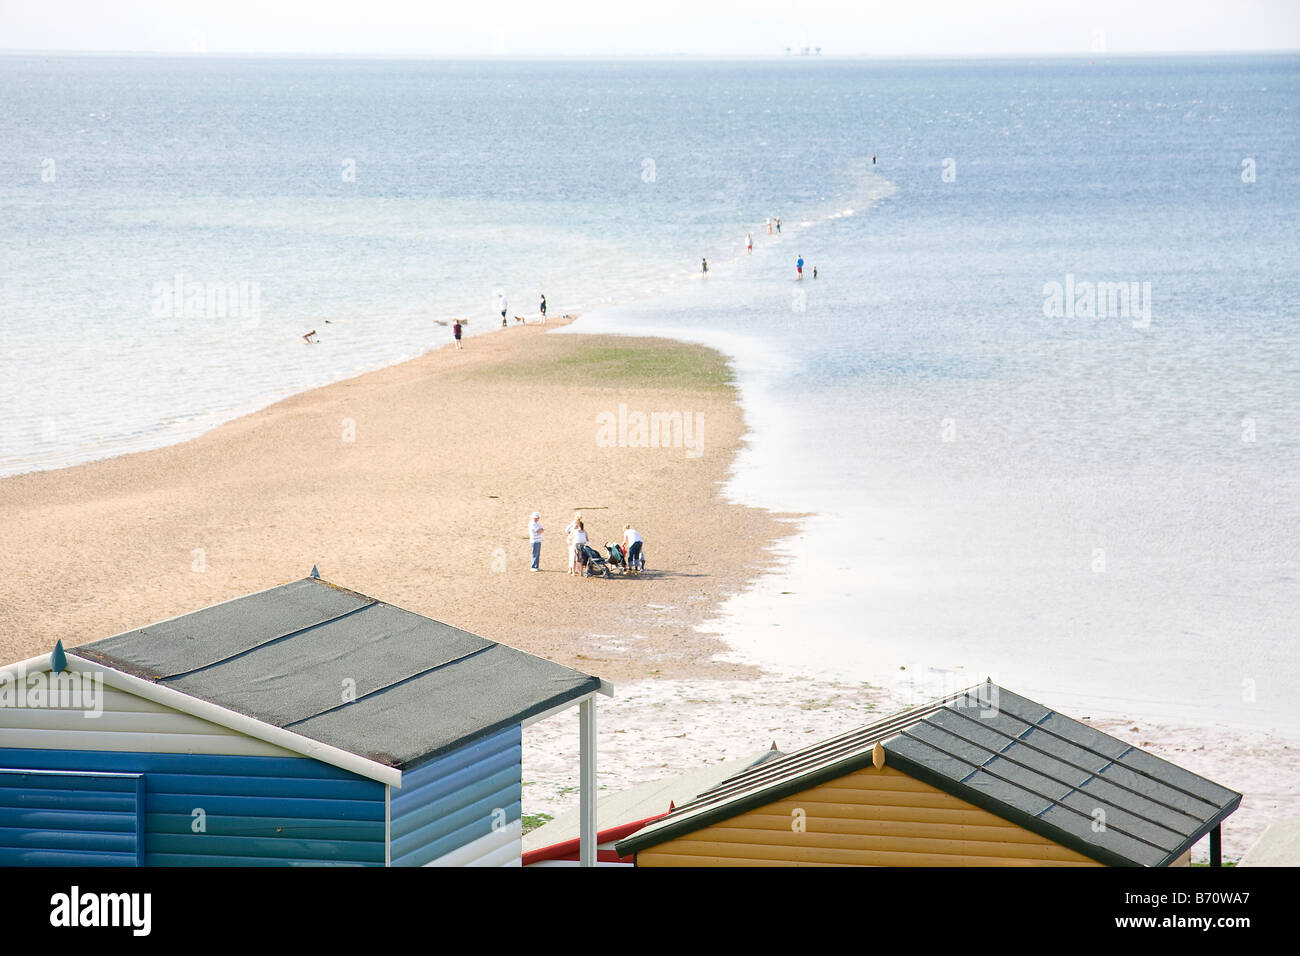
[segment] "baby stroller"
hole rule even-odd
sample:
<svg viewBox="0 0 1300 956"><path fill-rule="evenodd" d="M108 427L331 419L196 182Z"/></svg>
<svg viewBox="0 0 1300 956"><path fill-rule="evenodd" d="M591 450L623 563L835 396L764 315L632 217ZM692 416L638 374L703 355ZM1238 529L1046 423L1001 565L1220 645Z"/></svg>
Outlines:
<svg viewBox="0 0 1300 956"><path fill-rule="evenodd" d="M613 569L626 573L628 569L626 559L621 546L617 543L607 543L606 548L609 554L608 563Z"/></svg>
<svg viewBox="0 0 1300 956"><path fill-rule="evenodd" d="M585 577L602 576L606 578L611 577L611 571L609 566L598 550L588 545L582 545L582 553L585 557Z"/></svg>
<svg viewBox="0 0 1300 956"><path fill-rule="evenodd" d="M610 556L610 564L626 573L634 571L639 572L644 570L644 549L638 549L635 559L630 559L624 552L620 544L610 543L606 546Z"/></svg>

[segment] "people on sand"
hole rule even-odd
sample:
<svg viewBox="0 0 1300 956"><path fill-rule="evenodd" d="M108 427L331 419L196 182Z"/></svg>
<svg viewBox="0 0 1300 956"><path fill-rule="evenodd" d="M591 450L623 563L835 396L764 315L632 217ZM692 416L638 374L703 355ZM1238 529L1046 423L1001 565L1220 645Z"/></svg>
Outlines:
<svg viewBox="0 0 1300 956"><path fill-rule="evenodd" d="M453 324L452 329L456 349L460 350L462 347L462 336L463 328L459 319L456 319Z"/></svg>
<svg viewBox="0 0 1300 956"><path fill-rule="evenodd" d="M536 572L540 570L539 565L543 531L544 530L540 522L540 513L535 511L531 517L529 525L529 532L531 548L531 562L530 571Z"/></svg>
<svg viewBox="0 0 1300 956"><path fill-rule="evenodd" d="M702 258L702 274L707 275L708 271L708 266L706 258Z"/></svg>
<svg viewBox="0 0 1300 956"><path fill-rule="evenodd" d="M582 520L578 519L574 524L570 537L570 550L573 555L574 567L569 573L581 576L585 572L587 564L587 557L585 549L588 539Z"/></svg>
<svg viewBox="0 0 1300 956"><path fill-rule="evenodd" d="M803 277L803 271L804 261L802 256L798 256L796 263L797 277L800 281Z"/></svg>
<svg viewBox="0 0 1300 956"><path fill-rule="evenodd" d="M502 319L502 327L506 327L508 325L507 318L507 301L505 295L498 292L498 306Z"/></svg>
<svg viewBox="0 0 1300 956"><path fill-rule="evenodd" d="M642 553L643 543L640 535L630 524L625 524L622 542L622 548L625 558L628 572L640 571L644 564Z"/></svg>
<svg viewBox="0 0 1300 956"><path fill-rule="evenodd" d="M752 238L751 234L747 233L746 236L746 245L748 253L752 254L753 245Z"/></svg>
<svg viewBox="0 0 1300 956"><path fill-rule="evenodd" d="M576 526L581 523L582 517L580 512L575 512L571 523L565 527L564 532L566 536L566 543L568 547L569 557L568 566L569 574L573 575L575 566L575 552L573 544L572 535Z"/></svg>
<svg viewBox="0 0 1300 956"><path fill-rule="evenodd" d="M541 296L539 308L543 324L545 325L547 308L544 292Z"/></svg>

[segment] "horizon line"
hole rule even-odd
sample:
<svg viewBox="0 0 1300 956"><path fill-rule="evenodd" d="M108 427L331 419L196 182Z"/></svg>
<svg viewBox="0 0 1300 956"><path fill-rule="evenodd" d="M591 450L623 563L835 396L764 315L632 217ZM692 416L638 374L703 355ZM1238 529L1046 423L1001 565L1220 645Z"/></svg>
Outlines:
<svg viewBox="0 0 1300 956"><path fill-rule="evenodd" d="M204 59L252 58L402 60L482 60L521 61L696 59L701 60L865 60L1026 59L1042 57L1084 59L1168 56L1252 56L1300 54L1300 47L1234 49L1087 51L1070 50L901 53L784 53L697 53L675 52L635 53L435 53L256 51L23 49L0 48L0 56L65 56L110 57L115 56Z"/></svg>

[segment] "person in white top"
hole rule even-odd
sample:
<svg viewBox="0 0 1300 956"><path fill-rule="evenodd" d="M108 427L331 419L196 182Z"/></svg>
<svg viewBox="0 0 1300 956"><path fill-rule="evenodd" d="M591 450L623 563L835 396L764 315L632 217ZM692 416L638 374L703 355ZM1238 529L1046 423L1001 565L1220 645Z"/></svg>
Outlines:
<svg viewBox="0 0 1300 956"><path fill-rule="evenodd" d="M746 236L746 245L748 253L752 254L752 250L753 246L751 234L747 233Z"/></svg>
<svg viewBox="0 0 1300 956"><path fill-rule="evenodd" d="M508 309L506 297L502 294L498 292L498 308L502 317L502 325L504 328L507 324L507 313Z"/></svg>
<svg viewBox="0 0 1300 956"><path fill-rule="evenodd" d="M640 534L629 524L625 524L622 547L627 563L628 572L642 570L644 566L644 560L642 556L643 543Z"/></svg>
<svg viewBox="0 0 1300 956"><path fill-rule="evenodd" d="M543 530L540 521L540 512L534 512L529 523L529 533L531 545L531 564L530 571L539 571L539 564Z"/></svg>
<svg viewBox="0 0 1300 956"><path fill-rule="evenodd" d="M582 522L579 518L575 522L570 536L572 540L571 550L575 556L576 570L572 572L580 575L584 573L587 565L587 556L585 552L585 548L588 539Z"/></svg>
<svg viewBox="0 0 1300 956"><path fill-rule="evenodd" d="M581 522L582 517L580 512L575 512L571 523L565 527L564 531L569 554L569 573L574 575L575 567L575 558L576 556L573 539L573 533L575 526Z"/></svg>

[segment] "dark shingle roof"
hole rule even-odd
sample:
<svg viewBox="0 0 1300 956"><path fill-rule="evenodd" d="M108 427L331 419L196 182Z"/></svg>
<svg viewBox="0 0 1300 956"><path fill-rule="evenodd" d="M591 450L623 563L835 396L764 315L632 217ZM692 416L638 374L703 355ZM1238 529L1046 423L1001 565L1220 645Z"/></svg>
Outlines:
<svg viewBox="0 0 1300 956"><path fill-rule="evenodd" d="M1171 863L1239 806L1241 795L989 682L863 727L746 771L616 845L620 854L631 854L871 765L874 745L881 743L888 765L1096 860L1112 865L1162 866Z"/></svg>
<svg viewBox="0 0 1300 956"><path fill-rule="evenodd" d="M314 578L307 578L76 648L76 655L397 769L405 769L601 688L600 679Z"/></svg>

